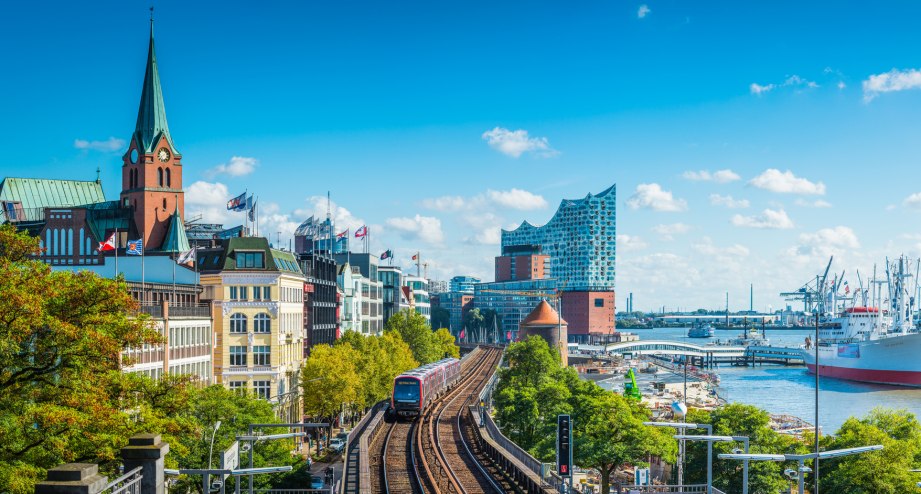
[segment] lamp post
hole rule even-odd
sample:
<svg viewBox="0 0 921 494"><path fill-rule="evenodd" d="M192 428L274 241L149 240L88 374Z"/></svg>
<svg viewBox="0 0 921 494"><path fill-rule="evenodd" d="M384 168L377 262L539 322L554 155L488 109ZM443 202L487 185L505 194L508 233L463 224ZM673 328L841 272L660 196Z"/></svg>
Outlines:
<svg viewBox="0 0 921 494"><path fill-rule="evenodd" d="M686 429L704 429L707 431L707 435L712 435L713 429L712 425L708 424L685 423L661 422L643 422L644 425L658 427L669 427L676 428L682 435ZM712 468L708 468L707 475L707 494L712 494ZM712 442L708 442L707 451L707 460L708 466L712 464ZM683 478L679 477L679 485L683 485ZM678 472L681 472L680 467Z"/></svg>
<svg viewBox="0 0 921 494"><path fill-rule="evenodd" d="M871 451L875 451L883 449L883 445L866 446L798 455L760 454L719 454L718 457L724 459L750 461L798 461L798 471L788 470L785 473L789 478L798 480L798 494L804 494L804 474L813 471L805 466L805 460L812 459L833 458L863 453Z"/></svg>
<svg viewBox="0 0 921 494"><path fill-rule="evenodd" d="M254 459L253 452L253 447L255 443L261 440L280 439L290 437L301 437L307 434L302 432L298 433L267 435L256 435L253 430L264 428L281 428L285 427L290 428L313 428L328 427L328 423L285 423L280 424L249 424L248 435L244 436L239 436L238 440L249 441L249 470L253 470L253 463ZM249 475L249 492L253 493L253 475ZM240 494L240 483L238 480L236 494Z"/></svg>
<svg viewBox="0 0 921 494"><path fill-rule="evenodd" d="M743 442L744 447L743 454L749 454L749 437L745 436L724 436L702 435L675 435L674 439L694 441L706 441L708 444L708 452L712 450L712 442ZM743 479L742 494L748 494L749 484L748 480L749 474L749 460L745 459L743 462ZM708 494L712 494L712 455L708 454L707 477L708 475Z"/></svg>
<svg viewBox="0 0 921 494"><path fill-rule="evenodd" d="M216 434L221 425L221 420L217 420L213 427L212 437L210 442L209 453L209 458L208 469L210 470L212 467L213 447Z"/></svg>

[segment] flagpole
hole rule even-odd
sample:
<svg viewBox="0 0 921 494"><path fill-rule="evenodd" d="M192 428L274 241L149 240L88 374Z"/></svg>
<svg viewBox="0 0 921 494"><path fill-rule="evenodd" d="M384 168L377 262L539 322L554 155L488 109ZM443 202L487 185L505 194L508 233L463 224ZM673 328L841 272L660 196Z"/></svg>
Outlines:
<svg viewBox="0 0 921 494"><path fill-rule="evenodd" d="M142 287L141 300L146 302L146 295L145 272L145 257L143 243L142 239L141 253L142 261Z"/></svg>

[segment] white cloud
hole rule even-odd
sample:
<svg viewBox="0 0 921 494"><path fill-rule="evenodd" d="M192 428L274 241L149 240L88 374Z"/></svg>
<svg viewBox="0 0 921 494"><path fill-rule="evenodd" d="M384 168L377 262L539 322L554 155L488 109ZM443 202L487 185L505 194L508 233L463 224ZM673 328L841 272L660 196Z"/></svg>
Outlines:
<svg viewBox="0 0 921 494"><path fill-rule="evenodd" d="M812 182L804 178L797 177L789 170L782 172L777 169L772 168L766 170L761 174L749 181L749 184L761 189L777 193L789 193L809 195L824 195L826 190L825 185L821 182Z"/></svg>
<svg viewBox="0 0 921 494"><path fill-rule="evenodd" d="M674 223L672 224L662 224L654 226L651 230L659 235L664 240L670 241L674 240L674 235L687 233L691 228L690 226L682 223Z"/></svg>
<svg viewBox="0 0 921 494"><path fill-rule="evenodd" d="M695 171L687 171L682 174L683 178L693 181L711 181L719 183L726 183L739 180L741 177L730 169L724 169L712 173L707 170Z"/></svg>
<svg viewBox="0 0 921 494"><path fill-rule="evenodd" d="M655 183L645 184L638 184L635 192L627 201L627 206L634 210L640 208L663 212L678 212L687 210L687 204L685 200L674 198L672 192L663 190L659 184Z"/></svg>
<svg viewBox="0 0 921 494"><path fill-rule="evenodd" d="M390 218L386 220L386 224L391 228L401 234L404 238L412 240L420 240L427 243L437 245L442 243L444 239L444 234L441 227L441 222L439 218L423 216L417 214L413 217L402 217Z"/></svg>
<svg viewBox="0 0 921 494"><path fill-rule="evenodd" d="M749 216L745 216L737 214L732 217L731 221L733 225L740 227L767 229L790 229L794 227L793 222L784 210L780 210L764 209L760 215Z"/></svg>
<svg viewBox="0 0 921 494"><path fill-rule="evenodd" d="M921 210L921 192L920 192L909 195L903 202L904 206L912 209L916 209Z"/></svg>
<svg viewBox="0 0 921 494"><path fill-rule="evenodd" d="M74 144L74 148L82 150L89 150L105 152L114 152L126 149L126 140L111 137L101 141L94 141L79 139L75 139Z"/></svg>
<svg viewBox="0 0 921 494"><path fill-rule="evenodd" d="M809 201L802 199L798 199L793 203L799 206L803 207L820 208L829 208L832 206L829 202L822 200Z"/></svg>
<svg viewBox="0 0 921 494"><path fill-rule="evenodd" d="M200 214L203 222L226 224L241 214L239 213L231 214L226 208L227 201L231 198L226 184L218 182L197 181L185 188L185 197L186 221Z"/></svg>
<svg viewBox="0 0 921 494"><path fill-rule="evenodd" d="M832 228L823 228L814 233L804 233L800 235L800 243L804 245L820 245L853 249L860 248L860 243L855 233L851 228L843 226L839 226Z"/></svg>
<svg viewBox="0 0 921 494"><path fill-rule="evenodd" d="M645 4L641 4L643 5L640 5L637 11L637 16L640 20L644 18L652 12L650 8Z"/></svg>
<svg viewBox="0 0 921 494"><path fill-rule="evenodd" d="M692 249L701 254L706 256L722 258L729 257L746 257L750 254L750 250L746 247L740 244L736 244L726 247L718 247L714 245L709 237L704 237L700 243L694 244L692 245Z"/></svg>
<svg viewBox="0 0 921 494"><path fill-rule="evenodd" d="M494 129L484 132L481 137L486 140L489 146L498 151L504 154L518 159L523 153L530 153L539 157L550 157L558 155L559 152L551 148L547 138L543 137L530 137L527 130L520 129L513 131L505 128L495 127Z"/></svg>
<svg viewBox="0 0 921 494"><path fill-rule="evenodd" d="M422 206L428 209L440 211L455 211L463 209L467 204L463 197L457 196L442 196L435 198L427 198L422 201Z"/></svg>
<svg viewBox="0 0 921 494"><path fill-rule="evenodd" d="M760 85L756 83L750 83L750 93L759 96L772 90L775 88L775 84Z"/></svg>
<svg viewBox="0 0 921 494"><path fill-rule="evenodd" d="M617 244L617 250L620 252L631 252L645 249L649 245L639 237L634 235L621 234L617 234L616 238Z"/></svg>
<svg viewBox="0 0 921 494"><path fill-rule="evenodd" d="M490 245L499 245L501 242L501 227L488 227L490 228L485 228L476 233L473 237L467 238L464 241L469 244Z"/></svg>
<svg viewBox="0 0 921 494"><path fill-rule="evenodd" d="M719 194L711 194L709 197L711 205L720 206L732 209L741 208L747 208L750 206L750 202L746 199L735 199L730 195L723 196Z"/></svg>
<svg viewBox="0 0 921 494"><path fill-rule="evenodd" d="M864 97L864 102L869 102L882 93L889 92L894 92L912 89L917 89L921 88L921 70L915 69L899 70L894 68L890 71L885 73L870 75L868 79L862 82Z"/></svg>
<svg viewBox="0 0 921 494"><path fill-rule="evenodd" d="M253 172L258 164L258 159L250 157L233 156L227 163L222 163L207 171L206 176L213 177L220 175L226 175L234 177L238 177L247 175Z"/></svg>
<svg viewBox="0 0 921 494"><path fill-rule="evenodd" d="M326 219L327 209L336 228L340 232L348 229L353 232L362 226L368 224L362 219L357 217L348 209L338 204L334 201L328 201L326 196L313 195L307 198L308 209L297 209L293 212L294 216L302 220L306 220L309 216L314 216L321 219ZM375 234L379 232L372 232Z"/></svg>
<svg viewBox="0 0 921 494"><path fill-rule="evenodd" d="M842 90L846 88L846 84L842 81L839 81L837 84L837 88L840 90Z"/></svg>
<svg viewBox="0 0 921 494"><path fill-rule="evenodd" d="M528 210L539 209L547 207L547 202L542 196L520 189L515 188L505 191L488 190L486 194L489 200L498 205L514 209L523 210Z"/></svg>
<svg viewBox="0 0 921 494"><path fill-rule="evenodd" d="M776 84L772 83L770 84L762 85L755 83L750 84L749 88L752 95L760 96L776 88L792 87L797 88L805 88L812 89L820 87L816 82L808 80L795 74L787 77L782 83Z"/></svg>

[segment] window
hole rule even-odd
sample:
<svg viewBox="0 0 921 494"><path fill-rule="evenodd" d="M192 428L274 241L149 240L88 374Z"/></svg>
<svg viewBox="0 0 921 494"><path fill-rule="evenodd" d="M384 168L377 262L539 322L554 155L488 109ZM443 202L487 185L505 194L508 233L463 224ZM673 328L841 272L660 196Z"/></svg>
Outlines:
<svg viewBox="0 0 921 494"><path fill-rule="evenodd" d="M247 346L232 346L229 348L230 352L230 366L247 366Z"/></svg>
<svg viewBox="0 0 921 494"><path fill-rule="evenodd" d="M271 329L271 320L269 315L264 313L259 313L254 318L254 333L270 333Z"/></svg>
<svg viewBox="0 0 921 494"><path fill-rule="evenodd" d="M270 345L257 345L253 347L253 365L267 366L271 365L270 360Z"/></svg>
<svg viewBox="0 0 921 494"><path fill-rule="evenodd" d="M164 183L164 173L163 168L158 168L158 185L159 187L163 187Z"/></svg>
<svg viewBox="0 0 921 494"><path fill-rule="evenodd" d="M267 400L270 398L271 388L271 381L259 380L261 381L253 381L253 385L254 391L257 397Z"/></svg>
<svg viewBox="0 0 921 494"><path fill-rule="evenodd" d="M229 390L242 394L246 392L247 387L247 383L244 381L229 381Z"/></svg>
<svg viewBox="0 0 921 494"><path fill-rule="evenodd" d="M238 252L236 254L236 268L264 268L264 252Z"/></svg>
<svg viewBox="0 0 921 494"><path fill-rule="evenodd" d="M236 300L238 297L238 289L236 286L233 286L229 287L229 298L232 300Z"/></svg>
<svg viewBox="0 0 921 494"><path fill-rule="evenodd" d="M263 288L263 299L266 300L271 300L271 288L270 286L266 286L264 287Z"/></svg>
<svg viewBox="0 0 921 494"><path fill-rule="evenodd" d="M167 167L165 171L166 173L166 186L169 187L171 186L171 170L168 168Z"/></svg>
<svg viewBox="0 0 921 494"><path fill-rule="evenodd" d="M595 298L594 301L594 306L597 307L604 307L604 299L602 298Z"/></svg>
<svg viewBox="0 0 921 494"><path fill-rule="evenodd" d="M247 333L247 318L244 314L236 313L230 316L230 333Z"/></svg>

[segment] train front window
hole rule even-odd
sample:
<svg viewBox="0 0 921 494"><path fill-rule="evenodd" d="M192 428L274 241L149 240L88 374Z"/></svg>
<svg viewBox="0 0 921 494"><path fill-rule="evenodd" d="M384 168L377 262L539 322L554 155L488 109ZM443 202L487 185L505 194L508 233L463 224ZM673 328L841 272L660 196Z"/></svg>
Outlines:
<svg viewBox="0 0 921 494"><path fill-rule="evenodd" d="M395 382L394 395L394 399L401 401L418 401L420 396L419 389L419 385L418 381L412 380L403 380Z"/></svg>

